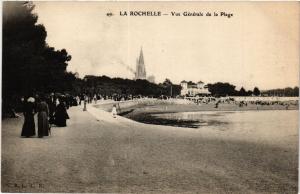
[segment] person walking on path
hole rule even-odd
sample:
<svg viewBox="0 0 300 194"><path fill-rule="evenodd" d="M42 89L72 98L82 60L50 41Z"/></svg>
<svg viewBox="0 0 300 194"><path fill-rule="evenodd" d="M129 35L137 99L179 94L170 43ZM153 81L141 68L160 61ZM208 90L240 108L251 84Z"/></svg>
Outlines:
<svg viewBox="0 0 300 194"><path fill-rule="evenodd" d="M112 108L112 114L113 118L116 118L117 112L116 105L114 104Z"/></svg>
<svg viewBox="0 0 300 194"><path fill-rule="evenodd" d="M49 123L50 125L54 124L54 119L55 121L54 116L54 114L56 106L56 100L53 92L50 96L49 100L48 101L49 113L48 117L49 115Z"/></svg>
<svg viewBox="0 0 300 194"><path fill-rule="evenodd" d="M21 136L26 137L35 136L35 124L34 120L35 108L34 109L35 105L34 106L35 99L33 97L29 97L27 101L28 102L24 102L24 108L23 112L24 116L24 123L22 129Z"/></svg>
<svg viewBox="0 0 300 194"><path fill-rule="evenodd" d="M69 119L69 115L68 114L64 103L62 98L59 98L59 103L56 108L55 115L55 125L61 127L65 127L66 125L66 119Z"/></svg>
<svg viewBox="0 0 300 194"><path fill-rule="evenodd" d="M38 137L41 138L44 136L49 136L49 129L50 131L48 118L49 114L49 109L47 103L46 104L44 96L41 96L40 101L37 106L38 116Z"/></svg>
<svg viewBox="0 0 300 194"><path fill-rule="evenodd" d="M97 95L95 94L93 98L95 104L97 104Z"/></svg>
<svg viewBox="0 0 300 194"><path fill-rule="evenodd" d="M86 105L88 100L88 97L86 96L84 96L84 104L83 111L87 111Z"/></svg>

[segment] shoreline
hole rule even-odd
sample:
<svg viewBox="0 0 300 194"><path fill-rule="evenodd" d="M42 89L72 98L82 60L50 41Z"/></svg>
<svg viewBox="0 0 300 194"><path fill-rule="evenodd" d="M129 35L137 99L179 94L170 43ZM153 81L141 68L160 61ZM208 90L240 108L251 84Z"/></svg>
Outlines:
<svg viewBox="0 0 300 194"><path fill-rule="evenodd" d="M146 101L142 102L136 101L132 101L127 104L126 105L127 101L121 102L112 102L101 104L97 104L94 108L101 109L107 112L111 112L111 105L116 104L120 107L118 110L118 115L125 118L141 123L165 126L169 126L189 128L197 128L201 125L199 120L191 119L184 119L172 118L172 116L167 118L162 118L159 116L166 114L172 115L178 113L196 113L201 112L205 114L207 112L228 112L263 111L270 111L293 110L299 110L298 105L290 104L289 106L277 104L269 105L261 105L251 104L240 106L234 103L220 103L217 109L214 103L202 104L198 105L193 103L186 104L173 102L164 101L158 100L160 101Z"/></svg>
<svg viewBox="0 0 300 194"><path fill-rule="evenodd" d="M146 100L141 100L119 101L109 101L107 102L103 101L96 104L92 104L95 108L99 108L108 112L110 112L112 107L115 104L121 107L121 113L125 112L132 109L148 107L159 106L168 106L166 107L172 106L177 108L176 113L180 108L180 112L201 111L237 111L260 110L298 110L299 108L298 102L292 103L287 101L286 103L289 103L287 109L287 105L277 104L266 104L262 105L260 104L256 105L256 104L249 103L246 105L242 105L240 108L239 105L235 103L219 103L218 108L215 108L215 103L208 103L196 104L190 101L183 101L182 99L162 100L158 100L144 99Z"/></svg>

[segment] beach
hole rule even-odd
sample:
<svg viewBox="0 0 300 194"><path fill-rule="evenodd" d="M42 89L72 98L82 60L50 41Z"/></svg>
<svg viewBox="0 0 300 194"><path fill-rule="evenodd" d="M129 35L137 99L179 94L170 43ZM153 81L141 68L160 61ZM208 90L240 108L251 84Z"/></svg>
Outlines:
<svg viewBox="0 0 300 194"><path fill-rule="evenodd" d="M65 128L52 127L52 136L43 139L35 138L19 138L24 117L2 120L2 192L86 192L109 193L297 193L298 185L298 125L296 125L298 117L298 111L293 110L283 111L279 115L291 119L276 130L273 130L272 125L261 127L256 126L248 130L239 129L226 131L218 130L213 130L209 127L203 127L199 130L178 127L144 124L119 116L112 118L111 113L89 105L87 111L82 111L82 107L71 107L68 111L70 118ZM270 114L270 112L257 111ZM271 118L268 122L272 122Z"/></svg>
<svg viewBox="0 0 300 194"><path fill-rule="evenodd" d="M184 119L162 118L157 115L170 114L184 112L216 112L225 112L254 111L287 110L298 110L299 108L298 104L293 101L286 101L289 105L285 105L276 103L268 105L264 104L256 104L247 102L247 105L239 106L239 103L219 103L217 107L215 102L208 103L204 103L196 104L190 101L182 99L159 100L157 99L146 99L136 102L130 102L126 101L120 102L110 102L94 106L100 109L110 112L113 105L117 105L119 115L140 122L148 124L167 125L171 126L184 127L188 127L195 128L196 126L194 120Z"/></svg>

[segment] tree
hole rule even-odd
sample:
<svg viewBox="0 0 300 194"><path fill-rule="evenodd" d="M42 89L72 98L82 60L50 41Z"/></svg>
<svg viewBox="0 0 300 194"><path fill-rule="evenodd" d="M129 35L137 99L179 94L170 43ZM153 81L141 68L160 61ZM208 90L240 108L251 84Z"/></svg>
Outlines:
<svg viewBox="0 0 300 194"><path fill-rule="evenodd" d="M162 84L165 89L166 87L166 92L163 94L169 96L173 96L173 85L171 81L169 80L171 79L166 78L164 82Z"/></svg>
<svg viewBox="0 0 300 194"><path fill-rule="evenodd" d="M162 84L167 87L173 84L172 83L170 80L170 79L166 78L164 82Z"/></svg>
<svg viewBox="0 0 300 194"><path fill-rule="evenodd" d="M181 94L181 89L182 89L181 85L177 85L173 84L172 87L172 96L177 96Z"/></svg>
<svg viewBox="0 0 300 194"><path fill-rule="evenodd" d="M242 96L247 96L247 93L243 87L242 86L239 92L239 95Z"/></svg>
<svg viewBox="0 0 300 194"><path fill-rule="evenodd" d="M293 92L293 96L299 96L299 87L294 87Z"/></svg>
<svg viewBox="0 0 300 194"><path fill-rule="evenodd" d="M237 91L236 93L235 86L228 83L216 82L218 83L210 84L206 85L208 86L209 93L210 91L213 96L223 96L232 95L236 95Z"/></svg>
<svg viewBox="0 0 300 194"><path fill-rule="evenodd" d="M34 78L34 66L31 64L39 64L43 63L43 58L39 56L45 44L46 31L43 25L35 25L37 21L37 16L30 13L35 7L31 4L24 4L24 2L4 2L3 7L3 95L10 95L15 91L21 91L30 86Z"/></svg>
<svg viewBox="0 0 300 194"><path fill-rule="evenodd" d="M260 89L259 91L258 87L256 87L253 89L253 93L255 96L259 96L260 94Z"/></svg>
<svg viewBox="0 0 300 194"><path fill-rule="evenodd" d="M247 91L247 96L250 96L254 93L250 90Z"/></svg>
<svg viewBox="0 0 300 194"><path fill-rule="evenodd" d="M37 24L38 16L32 13L34 6L32 2L13 2L3 2L3 66L2 70L3 80L3 94L4 98L8 98L13 95L28 95L38 91L43 92L60 91L64 91L72 87L71 81L73 80L73 74L66 72L67 62L71 60L71 57L65 49L57 50L47 45L46 40L47 33L45 27L41 24Z"/></svg>

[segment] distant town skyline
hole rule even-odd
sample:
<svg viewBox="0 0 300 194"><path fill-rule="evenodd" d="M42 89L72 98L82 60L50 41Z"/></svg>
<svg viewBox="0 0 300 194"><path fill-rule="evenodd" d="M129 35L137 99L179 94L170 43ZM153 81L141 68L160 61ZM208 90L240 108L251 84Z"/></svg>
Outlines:
<svg viewBox="0 0 300 194"><path fill-rule="evenodd" d="M263 90L268 89L298 86L299 58L299 6L297 2L181 2L54 2L33 2L36 6L34 11L39 17L38 22L44 24L47 31L47 43L57 49L65 48L72 57L68 67L68 71L78 71L80 77L87 75L103 75L133 79L134 75L127 67L135 69L136 58L140 51L141 46L143 47L144 61L148 75L154 75L156 82L163 82L166 77L174 83L178 84L183 80L198 82L200 80L206 83L227 82L236 85L238 89L242 86L247 89L252 89L256 86ZM158 10L168 13L172 11L191 11L216 12L223 11L234 14L231 18L223 17L184 17L166 16L132 17L120 16L119 12L126 10ZM114 13L111 17L106 16L108 12Z"/></svg>

